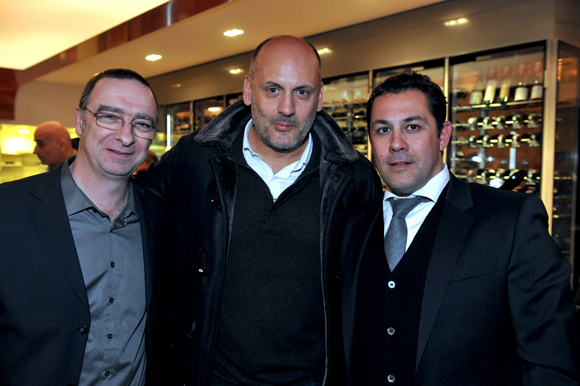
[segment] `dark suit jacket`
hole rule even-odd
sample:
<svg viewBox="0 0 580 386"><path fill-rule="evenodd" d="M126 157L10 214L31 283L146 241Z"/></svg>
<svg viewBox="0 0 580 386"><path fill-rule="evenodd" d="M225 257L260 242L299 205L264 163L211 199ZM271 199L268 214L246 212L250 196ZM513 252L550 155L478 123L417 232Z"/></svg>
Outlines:
<svg viewBox="0 0 580 386"><path fill-rule="evenodd" d="M547 216L543 205L537 196L502 191L479 185L462 183L452 175L427 273L421 311L416 360L416 381L421 385L578 385L578 336L574 324L574 310L570 285L570 266L547 231ZM356 291L358 271L369 233L378 217L382 215L382 197L372 201L350 217L345 236L349 240L344 257L343 319L345 355L349 365L352 355Z"/></svg>
<svg viewBox="0 0 580 386"><path fill-rule="evenodd" d="M55 171L13 182L0 185L0 386L24 385L76 385L79 381L90 322L89 305L81 269L68 220L60 183L60 167ZM164 215L162 207L152 204L153 197L147 198L142 190L134 188L137 206L141 222L146 280L147 305L150 301L152 289L153 251L161 258L162 232L154 233L155 220L161 221Z"/></svg>

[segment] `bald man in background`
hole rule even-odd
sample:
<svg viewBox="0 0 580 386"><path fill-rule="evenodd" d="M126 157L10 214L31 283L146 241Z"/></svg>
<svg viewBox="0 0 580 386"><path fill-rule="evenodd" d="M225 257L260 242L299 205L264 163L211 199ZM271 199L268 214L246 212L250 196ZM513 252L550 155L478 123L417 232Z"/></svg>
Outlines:
<svg viewBox="0 0 580 386"><path fill-rule="evenodd" d="M36 144L34 152L38 157L43 165L48 165L48 171L53 170L71 156L73 155L73 152L70 135L64 125L56 121L47 121L38 126L34 134L34 140Z"/></svg>

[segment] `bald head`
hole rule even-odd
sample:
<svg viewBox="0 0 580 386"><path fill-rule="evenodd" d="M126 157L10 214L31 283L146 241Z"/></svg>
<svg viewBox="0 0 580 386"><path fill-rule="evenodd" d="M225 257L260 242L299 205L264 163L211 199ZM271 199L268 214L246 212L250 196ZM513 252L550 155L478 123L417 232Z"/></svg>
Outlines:
<svg viewBox="0 0 580 386"><path fill-rule="evenodd" d="M70 135L65 126L58 122L54 121L48 121L50 122L45 122L38 126L34 134L34 140L36 144L34 152L38 157L43 165L48 165L50 169L55 167L66 160L73 153Z"/></svg>
<svg viewBox="0 0 580 386"><path fill-rule="evenodd" d="M253 79L256 69L258 65L259 57L263 49L267 46L266 52L275 51L280 50L287 55L300 56L304 55L306 57L317 60L317 69L320 82L321 78L321 62L320 57L315 47L311 44L303 39L288 35L282 35L280 36L275 36L265 40L255 49L251 62L249 76Z"/></svg>

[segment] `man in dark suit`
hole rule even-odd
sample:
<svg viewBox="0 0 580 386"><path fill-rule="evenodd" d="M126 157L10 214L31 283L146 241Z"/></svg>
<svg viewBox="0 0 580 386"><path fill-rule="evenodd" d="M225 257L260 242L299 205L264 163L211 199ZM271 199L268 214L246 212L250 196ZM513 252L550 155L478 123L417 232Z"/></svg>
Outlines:
<svg viewBox="0 0 580 386"><path fill-rule="evenodd" d="M542 203L537 196L503 191L475 184L465 184L451 174L441 158L451 134L451 123L445 121L446 101L441 89L427 77L415 73L393 76L375 89L366 107L374 161L387 187L385 196L371 201L350 217L346 232L349 241L344 251L343 324L344 344L351 385L401 384L406 385L578 385L578 338L574 323L574 309L570 284L570 266L547 231L547 215Z"/></svg>
<svg viewBox="0 0 580 386"><path fill-rule="evenodd" d="M161 247L162 232L153 232L154 221L161 221L164 214L147 194L129 183L130 176L145 158L156 131L158 108L155 97L146 80L131 70L109 70L95 76L86 86L76 111L76 132L81 137L78 155L70 158L54 171L0 186L0 384L4 386L27 385L92 385L104 382L114 385L144 385L146 369L146 322L152 289L153 253Z"/></svg>

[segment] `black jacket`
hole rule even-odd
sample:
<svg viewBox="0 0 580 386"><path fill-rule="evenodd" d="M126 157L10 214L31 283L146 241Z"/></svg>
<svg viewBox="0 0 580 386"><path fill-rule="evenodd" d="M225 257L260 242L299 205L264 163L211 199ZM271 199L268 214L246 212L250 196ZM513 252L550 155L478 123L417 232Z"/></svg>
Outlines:
<svg viewBox="0 0 580 386"><path fill-rule="evenodd" d="M162 384L173 383L181 385L207 385L215 348L220 303L236 194L237 160L243 159L242 148L231 148L234 139L243 134L245 126L251 117L250 108L240 101L228 108L200 132L185 136L150 169L144 185L164 199L171 209L171 243L170 262L163 276L164 290L159 299L160 309L169 315L165 326L158 325L160 341L164 341L165 350L161 351L163 368ZM339 373L344 361L341 341L340 310L340 266L338 260L338 235L342 230L347 213L381 193L378 178L369 161L355 151L341 130L327 113L322 112L317 115L312 131L321 142L320 175L322 192L321 213L321 255L326 327L326 358L325 381L329 381L331 365Z"/></svg>
<svg viewBox="0 0 580 386"><path fill-rule="evenodd" d="M85 349L91 322L87 293L66 210L60 182L60 166L55 171L0 185L0 386L30 385L78 385ZM149 302L152 292L152 274L157 264L162 265L165 243L163 223L167 215L163 204L136 186L134 190L136 207L140 219L145 271L146 297ZM148 361L147 371L152 367Z"/></svg>

